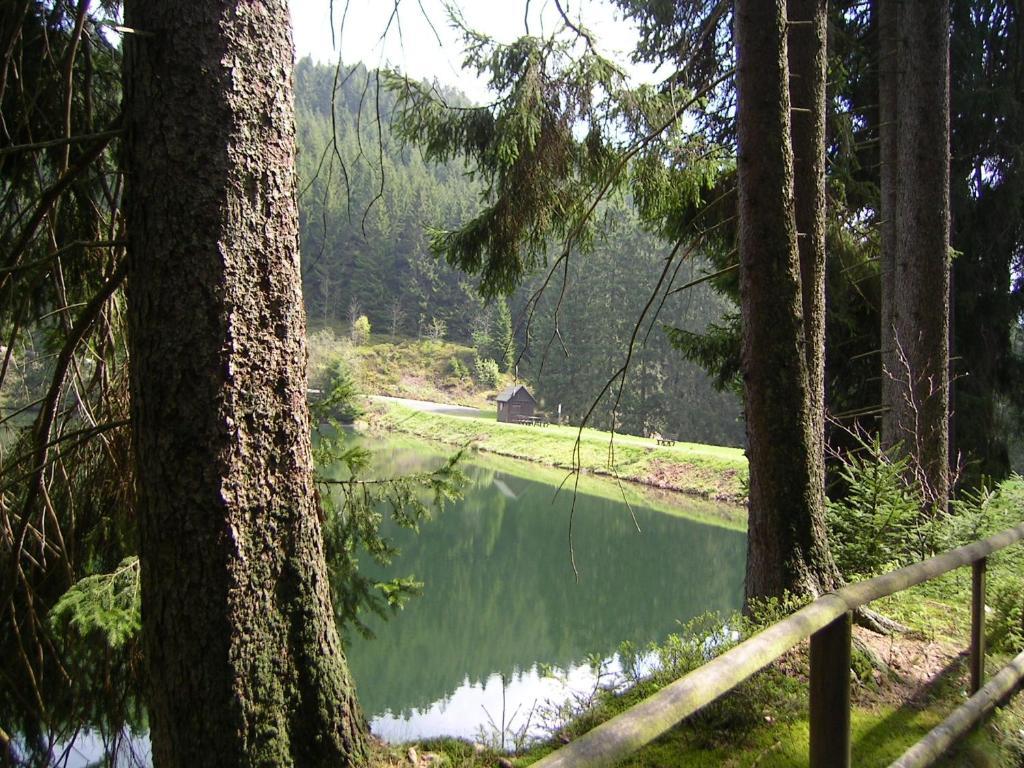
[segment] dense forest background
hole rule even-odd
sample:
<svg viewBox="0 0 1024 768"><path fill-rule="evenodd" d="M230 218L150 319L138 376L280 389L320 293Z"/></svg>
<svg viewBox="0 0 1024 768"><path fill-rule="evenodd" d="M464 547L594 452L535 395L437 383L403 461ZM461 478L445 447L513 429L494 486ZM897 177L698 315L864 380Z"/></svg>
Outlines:
<svg viewBox="0 0 1024 768"><path fill-rule="evenodd" d="M579 421L623 362L635 325L668 252L664 240L642 228L626 199L606 205L601 233L590 252L570 259L564 296L558 271L530 313L530 301L546 276L542 269L505 301L483 302L474 279L429 252L429 227L456 227L479 209L480 185L462 162L426 163L419 151L391 135L395 97L362 65L340 68L306 59L296 66L303 288L311 327L349 328L354 315L367 315L374 334L413 338L441 333L451 341L472 345L482 331L491 334L510 312L520 373L549 412L561 404L565 419ZM953 420L955 450L970 482L1024 467L1021 440L1022 391L1018 382L1024 344L1018 318L1022 300L1014 246L1020 224L1019 172L1015 171L1016 136L1005 135L1007 121L985 122L970 108L985 66L954 45L953 118L954 295ZM738 396L738 329L733 273L670 295L655 323L642 326L618 410L617 428L629 433L659 433L700 442L742 445L743 428ZM871 206L877 163L871 123L841 110L832 114L830 183L836 208L829 232L827 382L830 414L873 417L878 401L877 244L844 221ZM55 357L43 323L20 336L0 399L12 411L34 401L45 390ZM838 36L837 54L848 62L849 80L835 95L838 106L870 101L872 73L856 66L862 55L850 42L856 35ZM732 233L726 230L717 250L685 262L675 280L681 286L732 264ZM984 184L967 168L992 154L1003 169ZM616 387L611 388L591 417L595 426L608 428ZM675 336L696 363L673 347L665 327L686 331ZM454 104L465 103L460 93L442 89L443 98ZM488 356L501 360L501 350L492 347ZM554 338L556 305L560 339ZM954 29L964 37L974 28Z"/></svg>
<svg viewBox="0 0 1024 768"><path fill-rule="evenodd" d="M361 67L337 69L305 60L297 66L297 90L302 176L309 184L302 198L304 281L311 321L349 323L355 308L369 316L375 331L415 336L443 321L449 339L465 342L501 308L482 304L472 280L431 256L426 227L458 228L479 208L478 184L460 163L424 164L418 150L400 145L391 132L395 95L378 86L378 75ZM1023 296L1021 267L1022 175L1019 100L1021 71L1015 55L1013 18L999 2L953 3L951 19L951 461L964 488L1024 468L1024 389L1018 385L1024 365ZM826 377L827 440L842 447L850 429L876 430L881 407L880 348L878 70L870 8L833 13L831 42L833 61L827 119L828 186ZM536 306L528 304L545 275L534 275L509 298L521 373L550 410L559 402L570 419L580 418L624 360L635 325L669 249L666 239L676 225L648 211L642 224L630 199L609 200L593 251L570 258L565 294L559 303L562 274L556 274ZM698 216L716 234L702 238L706 251L683 265L676 287L712 272L719 276L668 297L657 321L642 328L620 403L617 426L628 433L660 432L685 439L739 445L744 437L738 401L740 330L736 305L734 173L724 172L712 197L720 202ZM708 134L725 146L733 146L731 130L709 117ZM596 426L609 427L614 386L593 415ZM457 93L440 88L440 98L451 105L465 103ZM670 210L667 215L688 220L695 212ZM731 49L716 53L718 65L731 59ZM556 305L560 338L553 341ZM664 51L642 52L656 62ZM665 327L684 331L666 337Z"/></svg>
<svg viewBox="0 0 1024 768"><path fill-rule="evenodd" d="M429 252L429 227L453 226L469 218L478 208L479 186L462 163L426 164L417 149L402 145L390 132L394 98L364 66L346 67L314 63L307 58L296 65L296 96L299 152L301 237L304 293L311 326L348 326L358 315L367 315L375 333L412 337L436 334L441 327L447 339L473 346L494 328L506 310L502 299L485 304L474 280ZM623 363L635 328L669 252L663 241L642 228L624 200L613 200L604 207L602 233L586 254L574 254L565 273L560 266L537 301L531 301L548 277L542 268L509 298L520 377L531 383L542 406L553 412L561 403L563 416L575 423L600 399L591 419L595 426L608 428L618 388L604 386ZM670 343L665 327L697 333L722 322L730 304L704 283L668 298L653 324L649 316L640 329L617 413L616 428L635 435L656 432L698 442L740 445L744 436L738 399L732 391L718 391L702 367L686 360ZM681 286L705 274L709 265L697 256L685 263L674 279ZM441 93L451 104L465 103L457 92Z"/></svg>

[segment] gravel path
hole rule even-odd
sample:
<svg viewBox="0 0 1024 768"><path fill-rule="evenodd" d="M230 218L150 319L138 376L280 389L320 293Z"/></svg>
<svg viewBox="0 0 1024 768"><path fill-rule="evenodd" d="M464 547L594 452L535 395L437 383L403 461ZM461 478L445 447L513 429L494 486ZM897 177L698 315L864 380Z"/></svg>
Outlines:
<svg viewBox="0 0 1024 768"><path fill-rule="evenodd" d="M370 397L371 400L397 403L403 406L417 410L461 417L478 417L482 414L479 409L470 407L395 397L374 395Z"/></svg>

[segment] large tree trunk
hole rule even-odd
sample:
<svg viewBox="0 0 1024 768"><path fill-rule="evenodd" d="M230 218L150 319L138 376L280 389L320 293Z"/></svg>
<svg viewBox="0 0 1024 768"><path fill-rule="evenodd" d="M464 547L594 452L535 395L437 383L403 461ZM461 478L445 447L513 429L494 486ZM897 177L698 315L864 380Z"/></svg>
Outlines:
<svg viewBox="0 0 1024 768"><path fill-rule="evenodd" d="M825 146L827 50L827 0L787 0L787 18L792 24L788 36L788 51L790 96L793 113L791 120L791 137L794 160L794 206L798 243L811 426L809 460L815 483L824 489L825 341L825 251L826 229Z"/></svg>
<svg viewBox="0 0 1024 768"><path fill-rule="evenodd" d="M880 350L882 370L881 391L881 436L883 445L889 447L902 440L897 427L899 402L901 395L895 374L902 368L895 340L895 321L900 310L899 297L895 290L896 256L896 195L899 166L897 152L898 121L897 60L898 0L877 0L875 11L878 36L879 134L880 224Z"/></svg>
<svg viewBox="0 0 1024 768"><path fill-rule="evenodd" d="M291 39L286 1L129 0L124 21L137 32L126 36L125 112L128 179L126 198L130 260L128 306L141 542L144 647L149 674L149 708L154 762L156 766L352 765L364 756L364 728L333 619L314 489L308 414L305 399L305 321L300 293L295 186Z"/></svg>
<svg viewBox="0 0 1024 768"><path fill-rule="evenodd" d="M785 0L736 0L735 27L738 61L737 84L740 286L743 333L744 396L750 476L746 599L781 594L784 590L815 594L832 587L836 575L825 537L822 487L813 456L816 450L814 404L809 385L802 306L803 301L793 199L793 160L790 142L790 109L786 40Z"/></svg>
<svg viewBox="0 0 1024 768"><path fill-rule="evenodd" d="M888 244L894 256L885 288L887 298L883 312L883 372L889 383L887 442L901 442L912 457L930 509L944 511L949 495L949 257L949 115L948 64L949 4L920 0L903 0L896 19L896 127L895 147L897 174L894 192L886 189L892 199L882 198L894 214L894 241Z"/></svg>

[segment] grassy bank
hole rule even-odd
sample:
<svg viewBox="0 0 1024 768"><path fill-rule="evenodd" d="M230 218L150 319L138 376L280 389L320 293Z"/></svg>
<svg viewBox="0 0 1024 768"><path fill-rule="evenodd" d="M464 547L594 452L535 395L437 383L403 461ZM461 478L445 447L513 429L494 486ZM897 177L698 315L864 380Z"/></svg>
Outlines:
<svg viewBox="0 0 1024 768"><path fill-rule="evenodd" d="M746 531L746 509L739 505L711 501L691 496L685 497L676 492L636 483L620 483L606 475L584 474L578 476L578 483L566 482L569 475L567 470L487 452L474 451L472 461L476 465L524 480L543 483L553 488L560 488L559 493L570 494L574 492L580 495L617 502L625 502L631 506L648 508L663 514L684 518L693 521L738 531ZM423 438L407 435L409 448L422 450ZM438 444L438 450L447 457L452 451L450 445ZM402 441L403 435L395 435L388 439Z"/></svg>
<svg viewBox="0 0 1024 768"><path fill-rule="evenodd" d="M682 497L677 492L638 483L618 483L611 476L592 474L580 474L578 484L567 482L563 488L563 493L576 492L583 495L650 508L661 513L680 517L710 525L746 531L746 509L740 505L706 500L695 496ZM543 482L555 487L561 486L568 476L567 470L538 463L485 452L477 452L474 462L526 480Z"/></svg>
<svg viewBox="0 0 1024 768"><path fill-rule="evenodd" d="M682 492L710 500L737 503L744 499L748 465L741 449L678 442L673 446L658 446L655 440L618 434L612 442L609 432L556 425L541 428L499 423L492 417L468 418L418 411L395 404L386 404L377 409L370 420L377 427L406 433L456 446L472 445L479 450L540 463L566 470L578 466L585 472L627 480L666 490Z"/></svg>

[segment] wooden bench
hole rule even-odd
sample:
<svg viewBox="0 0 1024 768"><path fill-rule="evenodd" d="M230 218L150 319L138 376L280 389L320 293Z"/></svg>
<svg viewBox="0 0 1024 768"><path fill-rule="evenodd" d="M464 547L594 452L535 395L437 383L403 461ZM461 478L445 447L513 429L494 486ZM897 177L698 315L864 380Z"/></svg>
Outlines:
<svg viewBox="0 0 1024 768"><path fill-rule="evenodd" d="M656 439L659 446L674 446L676 441L674 439L658 437Z"/></svg>
<svg viewBox="0 0 1024 768"><path fill-rule="evenodd" d="M545 427L549 425L549 423L545 418L534 416L529 417L522 417L515 420L514 423L530 426L540 426Z"/></svg>

